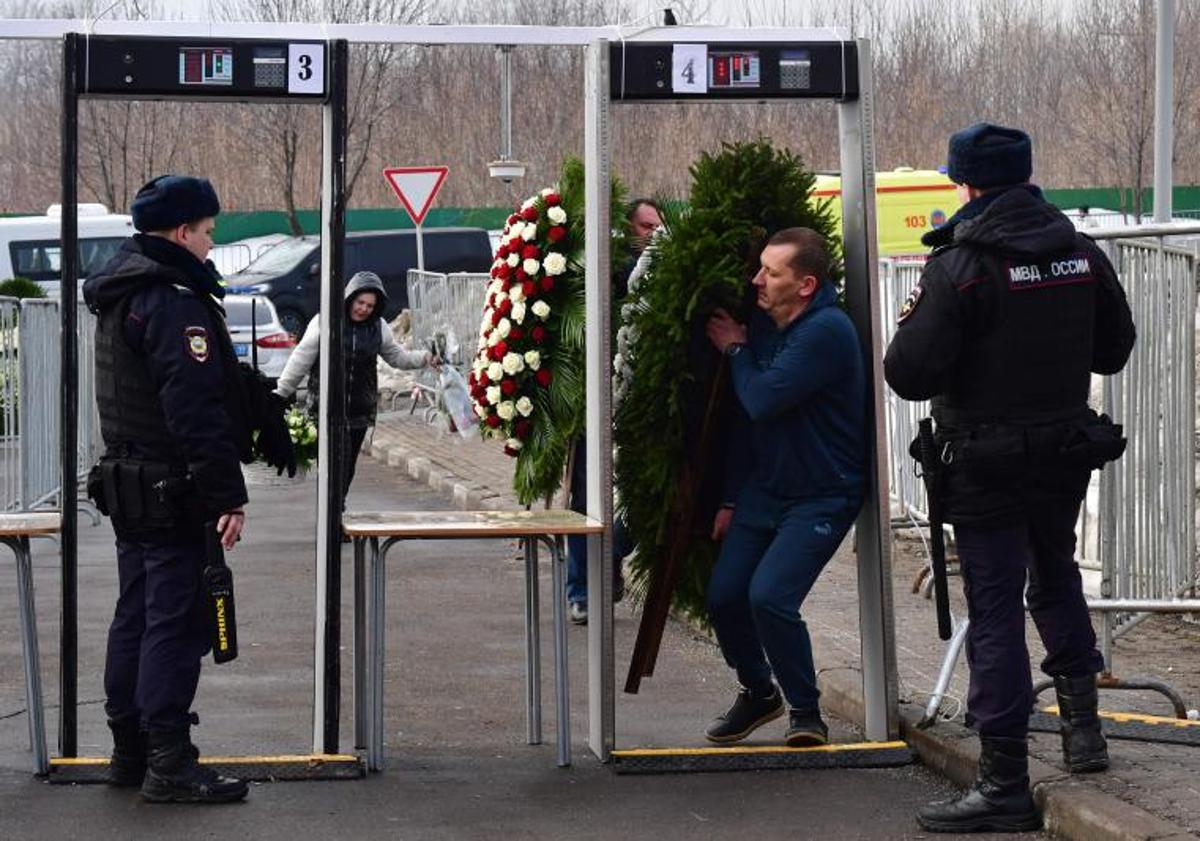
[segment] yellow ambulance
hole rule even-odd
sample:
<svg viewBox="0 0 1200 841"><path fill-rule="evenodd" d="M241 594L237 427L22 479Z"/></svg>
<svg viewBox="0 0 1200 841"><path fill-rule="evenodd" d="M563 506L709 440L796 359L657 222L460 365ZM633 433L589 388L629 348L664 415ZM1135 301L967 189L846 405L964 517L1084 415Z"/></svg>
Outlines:
<svg viewBox="0 0 1200 841"><path fill-rule="evenodd" d="M919 242L922 234L945 223L960 207L955 184L943 173L932 170L917 170L907 167L900 167L894 170L876 173L876 201L879 256L926 256L929 250ZM841 212L840 177L835 175L817 175L812 197L816 200L831 199L833 213L840 226Z"/></svg>

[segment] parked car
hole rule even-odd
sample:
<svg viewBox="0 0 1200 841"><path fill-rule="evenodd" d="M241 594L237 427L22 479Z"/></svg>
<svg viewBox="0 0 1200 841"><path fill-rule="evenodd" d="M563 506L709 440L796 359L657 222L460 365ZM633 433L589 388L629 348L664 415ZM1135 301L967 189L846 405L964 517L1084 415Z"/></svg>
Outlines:
<svg viewBox="0 0 1200 841"><path fill-rule="evenodd" d="M250 363L257 361L258 368L265 376L278 379L297 340L282 325L274 307L269 299L262 296L240 295L227 295L223 300L226 316L226 321L239 361Z"/></svg>
<svg viewBox="0 0 1200 841"><path fill-rule="evenodd" d="M227 277L225 282L230 293L260 295L270 298L286 331L299 336L313 315L319 311L320 263L320 239L314 235L284 240L262 255L243 270ZM417 266L415 230L355 232L346 235L345 274L347 278L359 270L371 270L382 278L388 297L384 318L389 320L407 306L407 271ZM493 258L488 233L482 228L436 228L423 231L424 266L427 270L437 272L488 272Z"/></svg>

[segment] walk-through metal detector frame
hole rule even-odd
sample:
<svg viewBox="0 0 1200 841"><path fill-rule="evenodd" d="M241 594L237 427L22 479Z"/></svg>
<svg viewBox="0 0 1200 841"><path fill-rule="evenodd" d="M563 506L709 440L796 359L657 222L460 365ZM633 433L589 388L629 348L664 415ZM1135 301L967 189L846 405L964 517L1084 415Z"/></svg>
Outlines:
<svg viewBox="0 0 1200 841"><path fill-rule="evenodd" d="M289 39L391 44L573 47L587 49L584 85L587 220L586 257L586 347L588 514L606 524L602 537L589 539L589 579L601 583L599 600L592 599L588 637L589 681L589 747L602 760L609 761L615 744L615 675L610 551L612 514L610 292L609 285L609 47L610 43L725 44L855 44L860 94L838 100L846 303L858 333L871 383L869 414L873 458L867 499L856 525L865 726L867 739L882 742L898 735L898 695L892 608L886 448L882 391L882 346L875 238L872 66L869 42L825 29L777 28L669 27L630 32L617 27L452 26L145 21L0 20L6 38L50 39L88 27L95 33L129 36ZM340 499L334 492L341 467L326 416L321 432L321 459L331 470L319 472L318 557L314 744L336 745L338 725L338 661L340 572L328 559L339 557ZM342 236L345 98L343 79L340 107L325 106L325 158L322 197L323 241L322 312L337 312L341 291L332 272L339 262ZM76 528L71 518L63 518L63 712L71 717L59 737L64 757L75 753L75 586ZM64 447L64 487L75 487L74 418L69 416L77 400L74 328L77 261L75 249L63 248L64 325L63 381ZM64 141L69 132L73 148L63 150L63 204L75 204L75 67L64 75ZM323 391L333 385L340 340L337 319L324 319L321 346ZM63 240L77 236L75 215L64 213ZM339 154L330 155L332 144L340 138ZM322 406L337 405L323 392Z"/></svg>
<svg viewBox="0 0 1200 841"><path fill-rule="evenodd" d="M62 587L59 752L66 761L77 756L78 548L77 522L71 504L77 488L77 453L78 355L77 351L78 239L77 214L67 210L77 205L78 155L78 102L86 98L168 101L320 103L323 113L321 234L321 285L322 327L320 339L321 413L319 440L315 638L312 757L276 757L264 766L260 758L241 774L254 779L257 772L287 778L289 761L312 765L315 756L339 777L338 761L353 758L337 756L340 693L341 489L345 455L338 443L344 436L343 319L334 316L342 312L347 111L348 42L319 33L280 39L280 28L214 33L212 28L193 23L187 26L118 27L116 33L62 32L61 199L62 203L61 302L62 347L61 424L60 450L64 496L61 539ZM182 49L225 49L229 58L258 46L267 47L261 64L268 73L290 47L303 44L322 46L324 81L322 91L302 93L265 85L253 90L240 58L227 84L184 87L158 72L178 51L182 68ZM256 51L254 61L256 71L261 59ZM300 776L314 776L311 768Z"/></svg>
<svg viewBox="0 0 1200 841"><path fill-rule="evenodd" d="M883 419L881 314L876 241L871 55L869 41L820 30L774 29L752 30L664 27L620 40L623 45L647 43L725 45L764 44L855 45L859 94L830 98L838 102L846 304L857 329L871 386L869 420L872 458L868 496L856 524L856 538L866 739L883 742L898 736L898 698L892 606L886 436ZM589 745L601 759L608 760L615 743L615 683L611 553L612 493L610 298L609 209L610 149L610 42L602 38L588 45L585 78L586 271L587 515L608 525L602 535L588 538L588 580L601 590L601 600L589 599ZM654 98L671 101L706 100L705 95L669 94ZM737 101L759 101L748 95ZM851 68L842 66L843 79Z"/></svg>

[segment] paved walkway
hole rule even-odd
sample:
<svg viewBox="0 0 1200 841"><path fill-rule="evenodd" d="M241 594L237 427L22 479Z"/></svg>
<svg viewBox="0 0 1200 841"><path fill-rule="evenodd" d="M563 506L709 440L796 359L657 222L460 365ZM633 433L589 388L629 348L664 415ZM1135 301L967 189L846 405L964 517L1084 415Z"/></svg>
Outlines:
<svg viewBox="0 0 1200 841"><path fill-rule="evenodd" d="M1071 838L1200 838L1200 747L1110 739L1112 766L1108 773L1073 779L1062 771L1057 734L1038 734L1033 737L1033 774L1052 832ZM973 775L976 742L961 725L967 675L965 658L960 658L943 711L950 717L926 732L914 728L936 680L944 649L938 638L931 603L910 589L923 563L922 545L914 534L899 533L893 545L893 599L901 698L906 734L930 765L963 784ZM515 506L510 487L512 463L495 441L465 440L404 412L381 415L373 440L373 455L418 480L425 481L462 508L502 508ZM805 610L825 688L825 702L834 713L853 720L861 702L855 568L849 547L843 547L806 602ZM1200 624L1181 617L1151 617L1118 640L1114 649L1114 672L1119 678L1149 678L1167 683L1180 693L1191 710L1200 705ZM1168 715L1172 712L1160 695L1145 692L1103 691L1102 709ZM957 581L951 581L951 606L956 616L965 616L965 604ZM1031 621L1027 630L1032 663L1038 663L1043 653ZM623 674L628 650L617 646L618 672ZM1041 696L1044 703L1053 702L1053 692Z"/></svg>

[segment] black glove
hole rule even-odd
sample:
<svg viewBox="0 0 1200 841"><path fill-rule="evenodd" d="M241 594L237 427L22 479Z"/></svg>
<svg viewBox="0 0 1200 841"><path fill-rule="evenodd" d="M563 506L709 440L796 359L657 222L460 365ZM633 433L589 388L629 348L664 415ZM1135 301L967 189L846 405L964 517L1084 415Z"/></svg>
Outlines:
<svg viewBox="0 0 1200 841"><path fill-rule="evenodd" d="M258 432L255 448L267 464L276 468L279 476L286 469L289 477L294 477L297 467L294 448L284 415L287 407L285 399L274 393L268 380L261 373L242 363L241 368L251 412L251 426Z"/></svg>
<svg viewBox="0 0 1200 841"><path fill-rule="evenodd" d="M294 447L285 418L286 403L283 398L270 392L266 398L266 405L257 441L259 450L267 464L277 468L277 475L281 475L286 468L289 478L294 477L297 471L297 465Z"/></svg>

